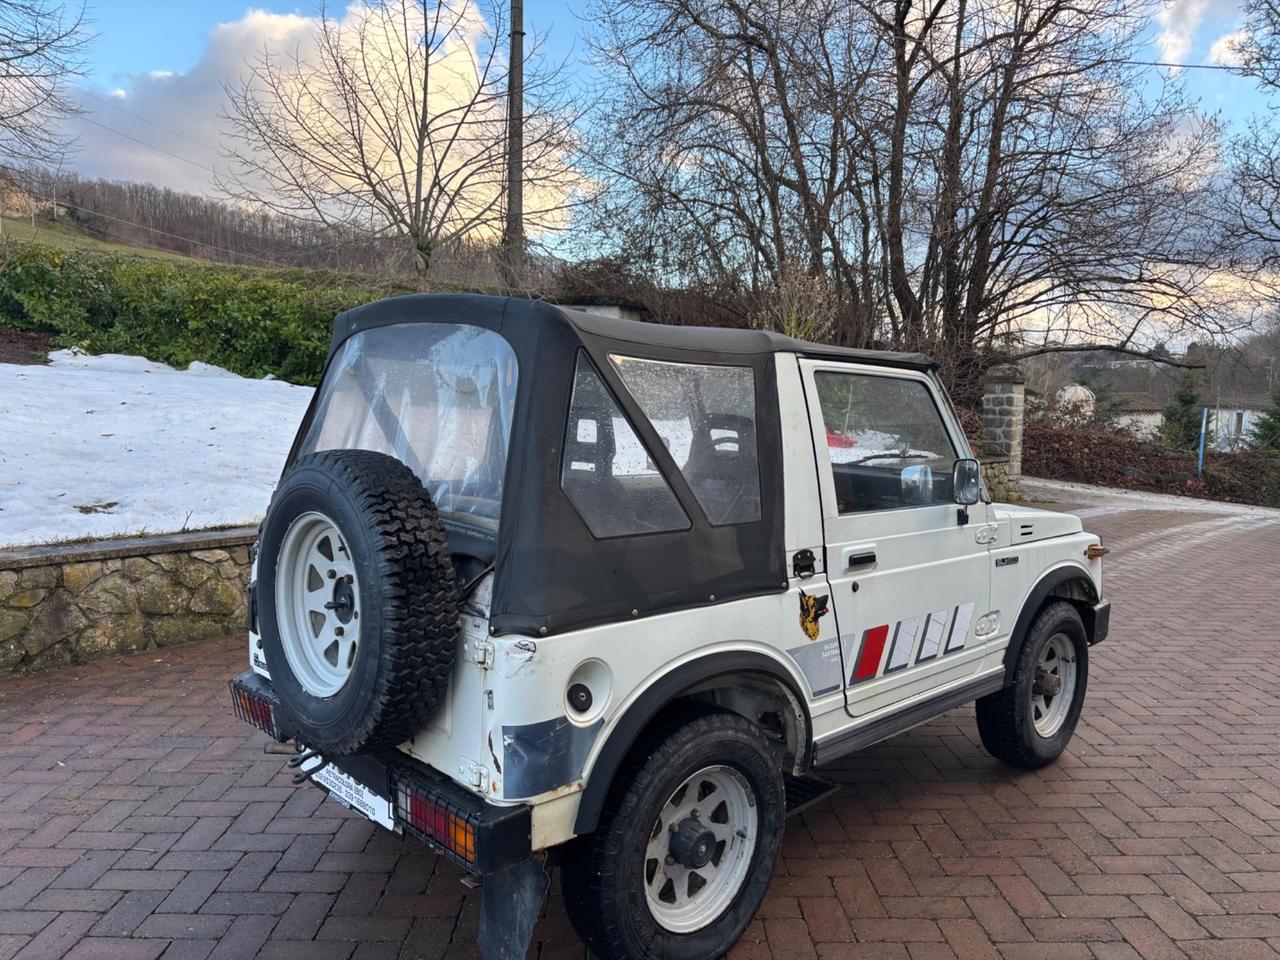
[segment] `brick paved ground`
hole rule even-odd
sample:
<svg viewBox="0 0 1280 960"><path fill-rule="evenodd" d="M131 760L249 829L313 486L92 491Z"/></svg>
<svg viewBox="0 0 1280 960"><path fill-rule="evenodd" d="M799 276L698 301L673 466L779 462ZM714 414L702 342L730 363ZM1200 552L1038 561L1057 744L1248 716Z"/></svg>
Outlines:
<svg viewBox="0 0 1280 960"><path fill-rule="evenodd" d="M1278 957L1280 947L1280 513L1261 518L1216 513L1091 506L1087 523L1112 543L1107 586L1117 605L1112 640L1096 650L1085 716L1067 758L1038 774L1016 773L989 760L978 743L970 709L960 710L827 770L846 787L826 803L789 823L783 861L764 907L733 956L741 958L1053 958ZM279 757L261 754L262 737L228 715L225 679L243 668L244 644L234 639L61 671L0 685L0 958L308 958L473 956L479 897L459 884L459 872L417 846L378 831L310 788L291 787ZM539 931L539 957L583 957L554 898Z"/></svg>

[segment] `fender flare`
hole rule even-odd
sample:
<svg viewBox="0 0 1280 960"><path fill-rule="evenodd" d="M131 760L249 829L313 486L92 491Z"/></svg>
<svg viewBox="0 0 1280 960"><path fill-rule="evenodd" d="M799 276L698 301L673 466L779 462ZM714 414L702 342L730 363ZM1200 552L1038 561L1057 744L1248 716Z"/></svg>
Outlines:
<svg viewBox="0 0 1280 960"><path fill-rule="evenodd" d="M625 758L643 731L662 709L690 688L718 677L739 673L765 674L786 686L803 711L807 732L803 752L808 757L812 735L812 723L807 700L793 675L776 659L756 651L728 651L713 654L682 664L656 680L618 718L590 769L580 799L573 832L579 835L590 833L596 829L608 792Z"/></svg>
<svg viewBox="0 0 1280 960"><path fill-rule="evenodd" d="M1073 564L1067 564L1052 569L1042 575L1025 599L1004 653L1005 685L1012 683L1012 675L1032 620L1055 590L1067 583L1076 581L1084 585L1086 594L1092 604L1100 600L1096 585L1083 567ZM1086 620L1086 629L1092 636L1092 624Z"/></svg>

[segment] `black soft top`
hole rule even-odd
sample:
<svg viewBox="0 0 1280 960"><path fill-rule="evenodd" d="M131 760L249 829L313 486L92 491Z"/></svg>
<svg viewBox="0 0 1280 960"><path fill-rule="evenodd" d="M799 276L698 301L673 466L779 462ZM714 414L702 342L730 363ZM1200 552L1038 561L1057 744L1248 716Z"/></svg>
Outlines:
<svg viewBox="0 0 1280 960"><path fill-rule="evenodd" d="M447 294L417 294L387 299L348 310L335 319L330 359L348 337L367 329L405 323L466 324L494 330L511 344L518 363L515 409L497 537L485 543L460 529L448 529L455 552L492 562L495 572L489 624L495 632L541 636L592 625L786 590L789 572L785 553L782 462L775 354L787 353L927 372L937 366L921 354L855 350L808 343L764 331L660 325L605 317L529 299ZM609 362L610 353L677 362L743 366L754 371L757 407L756 436L760 481L760 519L749 522L715 526L708 519L667 448ZM596 539L560 486L575 366L585 354L688 516L688 529ZM305 437L313 414L309 411L298 436Z"/></svg>
<svg viewBox="0 0 1280 960"><path fill-rule="evenodd" d="M357 330L405 322L466 322L497 328L509 304L534 305L539 323L562 323L584 336L605 338L616 342L707 354L718 353L731 357L789 352L817 358L827 358L925 372L936 370L937 363L924 354L881 350L865 350L812 343L769 331L736 328L668 325L615 318L538 301L473 294L411 294L377 301L350 309L336 317L331 351Z"/></svg>

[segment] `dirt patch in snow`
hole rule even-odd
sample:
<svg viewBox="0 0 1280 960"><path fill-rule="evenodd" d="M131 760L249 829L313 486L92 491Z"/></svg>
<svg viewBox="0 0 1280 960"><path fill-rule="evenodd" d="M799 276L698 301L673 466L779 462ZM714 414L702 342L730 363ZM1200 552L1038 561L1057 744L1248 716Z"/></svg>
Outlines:
<svg viewBox="0 0 1280 960"><path fill-rule="evenodd" d="M16 330L0 325L0 363L11 364L48 364L48 354L52 347L56 334L45 332Z"/></svg>

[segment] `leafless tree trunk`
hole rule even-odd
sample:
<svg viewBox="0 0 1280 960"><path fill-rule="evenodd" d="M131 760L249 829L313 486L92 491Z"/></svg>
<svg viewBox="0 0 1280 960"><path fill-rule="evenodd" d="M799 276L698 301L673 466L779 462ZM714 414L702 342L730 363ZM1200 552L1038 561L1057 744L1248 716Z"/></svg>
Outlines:
<svg viewBox="0 0 1280 960"><path fill-rule="evenodd" d="M65 91L67 81L81 72L83 48L88 39L84 27L84 9L45 0L0 0L0 166L13 168L33 163L46 163L58 160L69 143L59 129L59 121L78 112Z"/></svg>
<svg viewBox="0 0 1280 960"><path fill-rule="evenodd" d="M226 90L234 142L229 152L236 174L221 186L228 196L303 222L347 229L369 238L396 238L411 248L421 281L426 281L438 250L463 244L493 245L502 234L506 162L507 66L501 54L506 21L503 3L469 0L384 0L348 8L340 19L323 10L310 41L288 55L266 51L249 65L246 78ZM525 84L524 223L531 232L562 227L577 181L571 162L572 120L551 73L532 70Z"/></svg>

